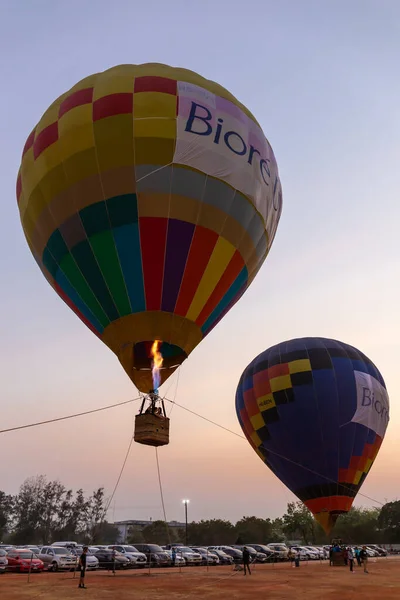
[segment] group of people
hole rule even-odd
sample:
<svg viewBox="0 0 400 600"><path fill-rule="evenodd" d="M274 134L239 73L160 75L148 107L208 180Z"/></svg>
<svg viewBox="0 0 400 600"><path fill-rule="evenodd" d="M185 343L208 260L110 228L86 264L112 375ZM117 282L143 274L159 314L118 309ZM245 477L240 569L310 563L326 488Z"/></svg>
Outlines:
<svg viewBox="0 0 400 600"><path fill-rule="evenodd" d="M359 567L363 566L364 572L368 574L368 555L367 551L366 546L362 546L362 549L357 546L353 548L351 547L341 546L335 543L330 549L329 558L331 567L334 563L334 558L335 554L340 552L344 562L345 566L349 566L350 571L354 572L353 568L354 566L354 560L356 560Z"/></svg>

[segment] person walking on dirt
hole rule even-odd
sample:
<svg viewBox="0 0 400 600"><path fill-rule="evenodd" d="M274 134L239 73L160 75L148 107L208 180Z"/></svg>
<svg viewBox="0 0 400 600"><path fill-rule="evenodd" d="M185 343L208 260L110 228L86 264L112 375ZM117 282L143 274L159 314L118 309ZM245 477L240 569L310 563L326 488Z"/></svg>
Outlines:
<svg viewBox="0 0 400 600"><path fill-rule="evenodd" d="M85 546L79 559L79 563L80 576L78 588L80 588L87 589L85 585L85 581L86 563L86 556L88 551L88 547L86 546Z"/></svg>
<svg viewBox="0 0 400 600"><path fill-rule="evenodd" d="M246 575L246 568L248 572L251 576L250 563L250 554L246 546L243 549L243 559L244 575Z"/></svg>
<svg viewBox="0 0 400 600"><path fill-rule="evenodd" d="M353 571L354 559L354 553L352 548L350 546L347 550L350 572L355 572Z"/></svg>
<svg viewBox="0 0 400 600"><path fill-rule="evenodd" d="M369 573L368 570L368 554L366 548L366 546L363 546L360 552L360 556L364 569L364 573Z"/></svg>

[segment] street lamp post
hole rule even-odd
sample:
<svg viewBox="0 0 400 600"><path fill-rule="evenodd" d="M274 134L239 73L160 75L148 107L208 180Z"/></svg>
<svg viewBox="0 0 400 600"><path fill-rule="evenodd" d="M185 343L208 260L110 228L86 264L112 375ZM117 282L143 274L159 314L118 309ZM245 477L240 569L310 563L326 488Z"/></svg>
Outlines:
<svg viewBox="0 0 400 600"><path fill-rule="evenodd" d="M191 500L185 499L182 501L185 507L185 544L187 547L188 541L188 505L190 501Z"/></svg>

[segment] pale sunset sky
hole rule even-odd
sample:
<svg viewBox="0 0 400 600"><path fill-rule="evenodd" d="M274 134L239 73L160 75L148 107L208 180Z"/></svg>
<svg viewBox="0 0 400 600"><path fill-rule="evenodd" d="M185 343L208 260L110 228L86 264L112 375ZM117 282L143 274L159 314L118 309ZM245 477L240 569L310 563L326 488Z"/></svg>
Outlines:
<svg viewBox="0 0 400 600"><path fill-rule="evenodd" d="M235 411L235 390L243 369L259 352L280 341L303 336L333 337L357 347L373 360L384 376L391 401L391 419L381 451L361 491L381 502L398 497L400 411L396 387L399 375L400 252L398 243L400 215L400 81L398 75L400 52L400 2L396 0L250 0L205 0L195 3L188 0L70 0L66 3L56 0L0 0L0 63L2 87L0 98L0 182L2 196L0 230L0 370L1 392L0 429L83 411L136 397L136 391L114 355L86 328L46 282L29 251L20 224L15 195L15 182L25 139L51 102L83 77L121 63L161 62L191 69L225 86L254 113L275 151L283 188L283 212L271 253L245 295L181 367L176 401L241 434ZM214 518L240 519L244 515L279 517L293 497L260 460L248 443L175 407L172 412L170 445L159 452L168 519L183 520L182 497L191 499L189 519ZM128 445L137 403L86 417L0 435L0 489L13 494L28 475L43 474L89 493L100 485L111 493ZM134 444L108 519L162 518L154 449ZM174 398L176 375L161 390ZM358 495L357 505L370 506L374 503Z"/></svg>

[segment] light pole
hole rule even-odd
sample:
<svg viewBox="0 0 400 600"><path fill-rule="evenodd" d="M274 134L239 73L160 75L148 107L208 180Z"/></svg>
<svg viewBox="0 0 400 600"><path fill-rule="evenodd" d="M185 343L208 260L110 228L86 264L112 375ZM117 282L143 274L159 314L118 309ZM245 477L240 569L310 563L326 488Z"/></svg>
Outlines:
<svg viewBox="0 0 400 600"><path fill-rule="evenodd" d="M185 499L181 502L184 504L185 508L185 543L186 547L188 543L188 513L187 513L189 501L191 500Z"/></svg>

